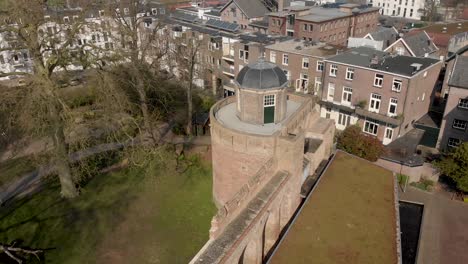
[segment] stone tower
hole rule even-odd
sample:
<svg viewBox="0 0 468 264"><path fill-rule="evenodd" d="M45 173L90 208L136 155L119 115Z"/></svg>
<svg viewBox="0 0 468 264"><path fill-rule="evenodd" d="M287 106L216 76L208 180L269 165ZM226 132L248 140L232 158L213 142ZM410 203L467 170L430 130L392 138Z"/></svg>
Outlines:
<svg viewBox="0 0 468 264"><path fill-rule="evenodd" d="M320 118L311 96L287 93L288 80L283 70L274 64L261 59L244 67L237 76L235 82L235 96L226 98L216 103L210 111L213 175L213 198L218 208L217 214L213 217L210 232L210 239L200 252L194 258L190 263L247 263L260 264L273 248L281 231L285 227L301 201L301 188L307 176L314 172L320 162L329 157L335 127L332 121Z"/></svg>

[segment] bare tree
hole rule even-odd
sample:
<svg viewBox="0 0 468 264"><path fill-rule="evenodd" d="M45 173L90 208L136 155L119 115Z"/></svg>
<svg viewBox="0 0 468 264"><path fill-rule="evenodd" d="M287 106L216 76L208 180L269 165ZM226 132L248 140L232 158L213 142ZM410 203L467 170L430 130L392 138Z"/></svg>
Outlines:
<svg viewBox="0 0 468 264"><path fill-rule="evenodd" d="M34 75L29 72L15 72L14 75L26 75L27 84L21 91L17 100L21 100L17 123L31 137L42 135L50 137L53 141L52 159L61 184L61 193L63 197L72 198L77 196L78 192L73 180L68 155L69 153L64 131L69 118L68 114L69 108L63 99L59 91L59 86L53 78L54 73L58 70L65 69L72 63L70 55L70 46L75 42L75 37L84 24L78 22L65 25L60 25L45 13L47 1L39 0L7 0L8 8L3 15L0 25L1 34L7 35L10 39L9 44L3 47L3 51L7 51L13 54L23 53L24 57L28 57L32 62ZM0 76L7 76L13 73L0 73Z"/></svg>
<svg viewBox="0 0 468 264"><path fill-rule="evenodd" d="M183 82L186 89L187 117L185 129L187 135L192 135L193 104L193 89L197 80L202 80L204 71L204 63L202 59L202 54L204 54L205 43L202 34L194 31L187 31L185 37L179 40L175 40L171 50L174 65L173 67L176 74Z"/></svg>
<svg viewBox="0 0 468 264"><path fill-rule="evenodd" d="M143 131L155 142L160 138L154 126L154 120L158 120L153 115L151 107L148 102L148 92L154 88L145 78L145 73L150 72L156 75L161 67L160 62L167 52L168 48L168 38L162 33L163 25L149 13L150 8L146 2L141 0L129 0L125 1L111 0L105 5L104 11L111 33L113 56L112 58L107 58L107 63L119 64L121 68L129 73L132 78L125 78L121 79L137 96L137 104L140 110L143 121ZM122 77L117 74L116 77Z"/></svg>

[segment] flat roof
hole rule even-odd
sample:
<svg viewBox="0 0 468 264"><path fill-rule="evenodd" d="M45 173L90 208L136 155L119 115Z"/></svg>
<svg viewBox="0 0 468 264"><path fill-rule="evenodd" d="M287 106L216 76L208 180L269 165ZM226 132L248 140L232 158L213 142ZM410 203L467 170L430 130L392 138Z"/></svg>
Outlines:
<svg viewBox="0 0 468 264"><path fill-rule="evenodd" d="M283 41L266 46L266 48L272 50L285 52L299 54L308 56L325 57L336 55L338 48L333 45L322 43L318 43L301 40L293 40L289 40Z"/></svg>
<svg viewBox="0 0 468 264"><path fill-rule="evenodd" d="M280 130L283 126L283 122L279 123L271 123L262 125L258 125L244 122L240 120L236 113L236 102L223 106L214 114L219 123L228 128L236 130L242 132L261 135L271 135ZM301 103L290 100L287 100L287 107L286 116L284 120L286 120L295 112L299 109Z"/></svg>
<svg viewBox="0 0 468 264"><path fill-rule="evenodd" d="M335 62L348 64L391 73L402 75L410 77L420 72L434 64L441 62L436 59L397 55L373 49L374 48L364 47L358 47L332 57L326 60ZM378 56L378 63L371 65L371 61L374 56ZM420 69L416 72L412 65L417 63L420 64Z"/></svg>
<svg viewBox="0 0 468 264"><path fill-rule="evenodd" d="M468 31L468 21L460 21L458 22L452 23L434 24L420 29L430 33L436 33L452 35ZM445 32L443 32L444 27L445 28L446 28ZM458 25L461 24L461 26Z"/></svg>
<svg viewBox="0 0 468 264"><path fill-rule="evenodd" d="M345 12L344 12L337 8L327 8L317 7L313 7L309 9L311 13L307 15L301 16L297 16L296 19L301 20L315 22L321 22L330 20L334 19L347 17L352 15L352 14Z"/></svg>
<svg viewBox="0 0 468 264"><path fill-rule="evenodd" d="M298 263L307 263L334 264L338 263L355 264L393 264L397 263L396 218L396 209L394 193L394 180L392 172L366 161L338 150L333 160L309 195L305 203L280 242L268 263L272 264L283 263L293 264Z"/></svg>

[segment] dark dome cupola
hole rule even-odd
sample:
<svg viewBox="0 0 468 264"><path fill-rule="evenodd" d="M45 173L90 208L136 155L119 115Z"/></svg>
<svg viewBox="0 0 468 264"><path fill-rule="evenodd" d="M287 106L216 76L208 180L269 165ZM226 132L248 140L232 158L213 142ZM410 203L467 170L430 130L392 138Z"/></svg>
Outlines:
<svg viewBox="0 0 468 264"><path fill-rule="evenodd" d="M239 72L236 79L237 115L242 121L255 124L279 123L285 118L287 102L286 89L288 82L287 78L282 69L275 64L268 62L262 58L246 66Z"/></svg>

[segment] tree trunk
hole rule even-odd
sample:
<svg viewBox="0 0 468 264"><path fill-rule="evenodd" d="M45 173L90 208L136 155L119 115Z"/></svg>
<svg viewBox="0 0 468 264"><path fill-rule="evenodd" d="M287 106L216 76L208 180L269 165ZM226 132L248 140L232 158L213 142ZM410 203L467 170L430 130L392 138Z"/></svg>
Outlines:
<svg viewBox="0 0 468 264"><path fill-rule="evenodd" d="M55 157L54 161L61 186L61 195L66 198L74 198L78 196L78 192L73 181L68 155L67 146L65 140L63 125L58 114L58 110L57 106L53 106L52 112L51 110L52 118L54 121L54 130L53 139L55 150Z"/></svg>
<svg viewBox="0 0 468 264"><path fill-rule="evenodd" d="M192 59L190 67L190 74L188 87L187 92L187 119L186 134L190 136L191 134L192 136L192 126L193 112L192 93L193 84L194 68L194 56L192 56Z"/></svg>

